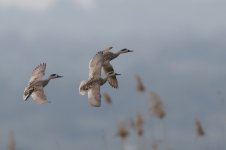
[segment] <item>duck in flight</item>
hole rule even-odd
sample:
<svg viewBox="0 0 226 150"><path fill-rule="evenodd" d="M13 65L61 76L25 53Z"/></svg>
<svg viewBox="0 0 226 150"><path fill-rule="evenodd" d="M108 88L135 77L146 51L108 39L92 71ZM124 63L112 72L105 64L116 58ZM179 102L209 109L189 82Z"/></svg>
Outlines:
<svg viewBox="0 0 226 150"><path fill-rule="evenodd" d="M115 53L110 50L114 47L109 47L107 48L103 50L102 50L104 58L104 62L102 66L103 68L104 73L107 74L110 72L114 72L114 68L113 67L110 63L110 61L118 57L119 55L130 52L133 52L133 50L130 50L126 48L124 48ZM117 75L113 75L111 76L107 79L109 84L114 88L118 88L118 82L116 76Z"/></svg>
<svg viewBox="0 0 226 150"><path fill-rule="evenodd" d="M88 81L83 81L81 82L79 87L79 91L81 95L85 95L86 92L88 92L88 96L89 104L94 107L100 107L101 105L101 101L100 86L104 85L108 79L109 77L119 75L118 73L112 72L107 73L105 78L102 78L101 76L101 72L102 66L104 62L104 56L102 51L100 51L90 60L89 65L89 76Z"/></svg>
<svg viewBox="0 0 226 150"><path fill-rule="evenodd" d="M64 77L56 74L51 74L47 79L43 79L44 75L45 75L46 63L42 63L35 67L36 68L32 71L32 75L26 88L25 88L23 96L23 100L25 101L31 96L35 102L39 104L43 104L49 102L44 92L44 87L48 84L50 80L58 78L60 78Z"/></svg>

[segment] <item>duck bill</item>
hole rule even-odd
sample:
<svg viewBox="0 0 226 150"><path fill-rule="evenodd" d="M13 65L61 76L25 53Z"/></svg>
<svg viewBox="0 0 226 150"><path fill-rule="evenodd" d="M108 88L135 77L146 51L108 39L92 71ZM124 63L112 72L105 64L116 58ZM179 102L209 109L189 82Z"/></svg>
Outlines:
<svg viewBox="0 0 226 150"><path fill-rule="evenodd" d="M62 78L64 76L57 75L57 78Z"/></svg>
<svg viewBox="0 0 226 150"><path fill-rule="evenodd" d="M114 74L116 75L120 75L122 74L116 73Z"/></svg>
<svg viewBox="0 0 226 150"><path fill-rule="evenodd" d="M133 52L133 50L128 50L128 52Z"/></svg>

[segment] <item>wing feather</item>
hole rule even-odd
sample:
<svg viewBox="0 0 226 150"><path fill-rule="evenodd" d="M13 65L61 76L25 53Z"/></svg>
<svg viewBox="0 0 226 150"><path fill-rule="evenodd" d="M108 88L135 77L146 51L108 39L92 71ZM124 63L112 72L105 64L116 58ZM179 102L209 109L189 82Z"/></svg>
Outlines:
<svg viewBox="0 0 226 150"><path fill-rule="evenodd" d="M89 79L93 78L94 79L100 78L101 76L101 70L103 62L103 52L99 52L90 60L89 65Z"/></svg>
<svg viewBox="0 0 226 150"><path fill-rule="evenodd" d="M33 99L36 103L41 104L48 103L47 98L42 87L41 86L37 88L31 95Z"/></svg>
<svg viewBox="0 0 226 150"><path fill-rule="evenodd" d="M107 77L109 78L107 79L109 84L114 88L118 88L118 83L116 75L112 75L114 76ZM108 62L109 63L104 63L103 66L104 73L107 75L109 72L114 72L114 69L112 65Z"/></svg>
<svg viewBox="0 0 226 150"><path fill-rule="evenodd" d="M113 47L108 47L103 50L101 51L104 53L106 53L110 51Z"/></svg>
<svg viewBox="0 0 226 150"><path fill-rule="evenodd" d="M92 106L96 107L100 107L101 103L101 98L100 89L100 85L97 84L88 90L88 94L89 104Z"/></svg>
<svg viewBox="0 0 226 150"><path fill-rule="evenodd" d="M46 64L47 63L42 63L37 66L35 68L32 72L32 75L29 82L30 83L36 80L41 80L45 74Z"/></svg>

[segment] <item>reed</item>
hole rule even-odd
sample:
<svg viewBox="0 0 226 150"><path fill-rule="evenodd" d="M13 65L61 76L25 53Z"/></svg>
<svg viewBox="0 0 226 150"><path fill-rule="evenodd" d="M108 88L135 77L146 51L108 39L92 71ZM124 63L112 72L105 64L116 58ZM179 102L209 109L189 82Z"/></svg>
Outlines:
<svg viewBox="0 0 226 150"><path fill-rule="evenodd" d="M103 141L104 145L104 149L109 150L109 147L107 142L106 133L106 132L103 128L102 133L101 140Z"/></svg>
<svg viewBox="0 0 226 150"><path fill-rule="evenodd" d="M128 126L126 122L120 122L119 127L118 125L117 136L120 137L121 140L125 140L129 135L129 133Z"/></svg>
<svg viewBox="0 0 226 150"><path fill-rule="evenodd" d="M204 137L205 136L205 132L202 125L201 121L199 119L195 119L196 135L199 137Z"/></svg>
<svg viewBox="0 0 226 150"><path fill-rule="evenodd" d="M16 144L14 134L12 130L9 132L9 137L8 146L8 150L16 150Z"/></svg>
<svg viewBox="0 0 226 150"><path fill-rule="evenodd" d="M135 128L138 136L143 136L144 132L143 123L144 125L144 120L141 113L138 113L135 120Z"/></svg>
<svg viewBox="0 0 226 150"><path fill-rule="evenodd" d="M140 76L136 75L135 77L136 81L137 85L136 83L136 88L138 92L145 92L145 88L146 89L142 81Z"/></svg>
<svg viewBox="0 0 226 150"><path fill-rule="evenodd" d="M162 140L164 141L165 149L171 149L170 146L168 138L168 133L167 126L165 122L165 120L163 120L166 116L166 112L165 107L159 95L155 92L150 92L151 102L150 110L154 117L156 117L158 119L162 120L161 123L162 128L163 138Z"/></svg>
<svg viewBox="0 0 226 150"><path fill-rule="evenodd" d="M103 95L104 99L107 104L112 104L112 100L109 94L105 92L104 94L103 92Z"/></svg>
<svg viewBox="0 0 226 150"><path fill-rule="evenodd" d="M134 122L134 128L136 133L137 141L137 145L138 149L143 149L145 148L146 150L146 144L144 142L145 138L144 140L145 136L144 138L144 119L141 113L137 113L137 114L133 122Z"/></svg>
<svg viewBox="0 0 226 150"><path fill-rule="evenodd" d="M151 100L151 105L150 110L152 114L156 117L160 119L163 119L166 115L165 108L160 98L157 94L158 93L152 92L150 92Z"/></svg>
<svg viewBox="0 0 226 150"><path fill-rule="evenodd" d="M158 144L155 140L155 142L153 142L151 146L152 148L152 150L158 150Z"/></svg>
<svg viewBox="0 0 226 150"><path fill-rule="evenodd" d="M218 138L218 141L216 142L220 143L224 143L225 139L226 135L225 134L226 129L225 125L225 112L226 114L225 109L225 97L224 93L220 90L219 90L215 93L218 95L219 101L218 105L220 106L219 109L219 110L223 115L224 117L220 118L222 119L222 123L220 124L222 124L220 128L219 129L222 135L222 138ZM218 147L221 147L222 150L224 148L224 144L223 145L221 144L217 144Z"/></svg>
<svg viewBox="0 0 226 150"><path fill-rule="evenodd" d="M122 147L123 150L126 150L126 146L125 141L129 135L130 134L129 131L129 127L127 123L128 122L123 121L121 122L120 122L118 126L117 133L116 135L120 138Z"/></svg>
<svg viewBox="0 0 226 150"><path fill-rule="evenodd" d="M118 118L117 111L116 111L112 102L112 97L107 93L105 92L102 94L104 98L104 101L111 107L109 108L112 114L113 118L115 122L118 122Z"/></svg>

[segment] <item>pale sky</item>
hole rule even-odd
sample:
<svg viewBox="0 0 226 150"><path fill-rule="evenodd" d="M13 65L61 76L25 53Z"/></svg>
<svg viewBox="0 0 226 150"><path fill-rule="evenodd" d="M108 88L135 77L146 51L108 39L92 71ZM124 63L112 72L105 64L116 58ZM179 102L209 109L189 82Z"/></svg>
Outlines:
<svg viewBox="0 0 226 150"><path fill-rule="evenodd" d="M226 10L226 2L222 0L173 0L158 1L154 0L148 1L122 0L107 1L103 0L24 0L0 0L0 67L1 71L0 80L0 149L6 149L9 131L13 129L18 150L68 150L72 149L87 150L106 150L106 144L109 150L121 149L120 141L115 135L118 120L129 120L135 117L138 112L142 113L146 119L144 145L149 146L153 129L155 137L159 140L163 139L162 123L156 119L151 123L146 104L149 97L149 91L154 91L158 93L166 107L167 115L164 121L167 131L168 142L171 148L178 150L204 149L207 142L209 149L226 148L223 140L225 124L225 105L221 100L226 93L226 41L226 22L225 18ZM119 78L119 89L113 89L107 84L102 87L100 91L109 93L113 100L113 108L102 101L102 107L98 108L89 107L87 96L81 96L78 91L78 87L81 81L88 79L88 62L98 51L113 45L115 51L124 48L133 49L133 53L125 54L112 61L116 71L122 74ZM65 77L51 81L45 89L46 96L53 103L44 105L37 105L31 98L25 103L22 99L23 91L35 66L43 62L47 62L46 77L54 72ZM200 118L207 132L206 139L200 141L195 138L194 118ZM140 75L147 88L147 93L136 93L135 75ZM138 150L137 142L133 131L125 143L126 150ZM102 142L104 135L106 143ZM222 94L216 94L220 90Z"/></svg>

